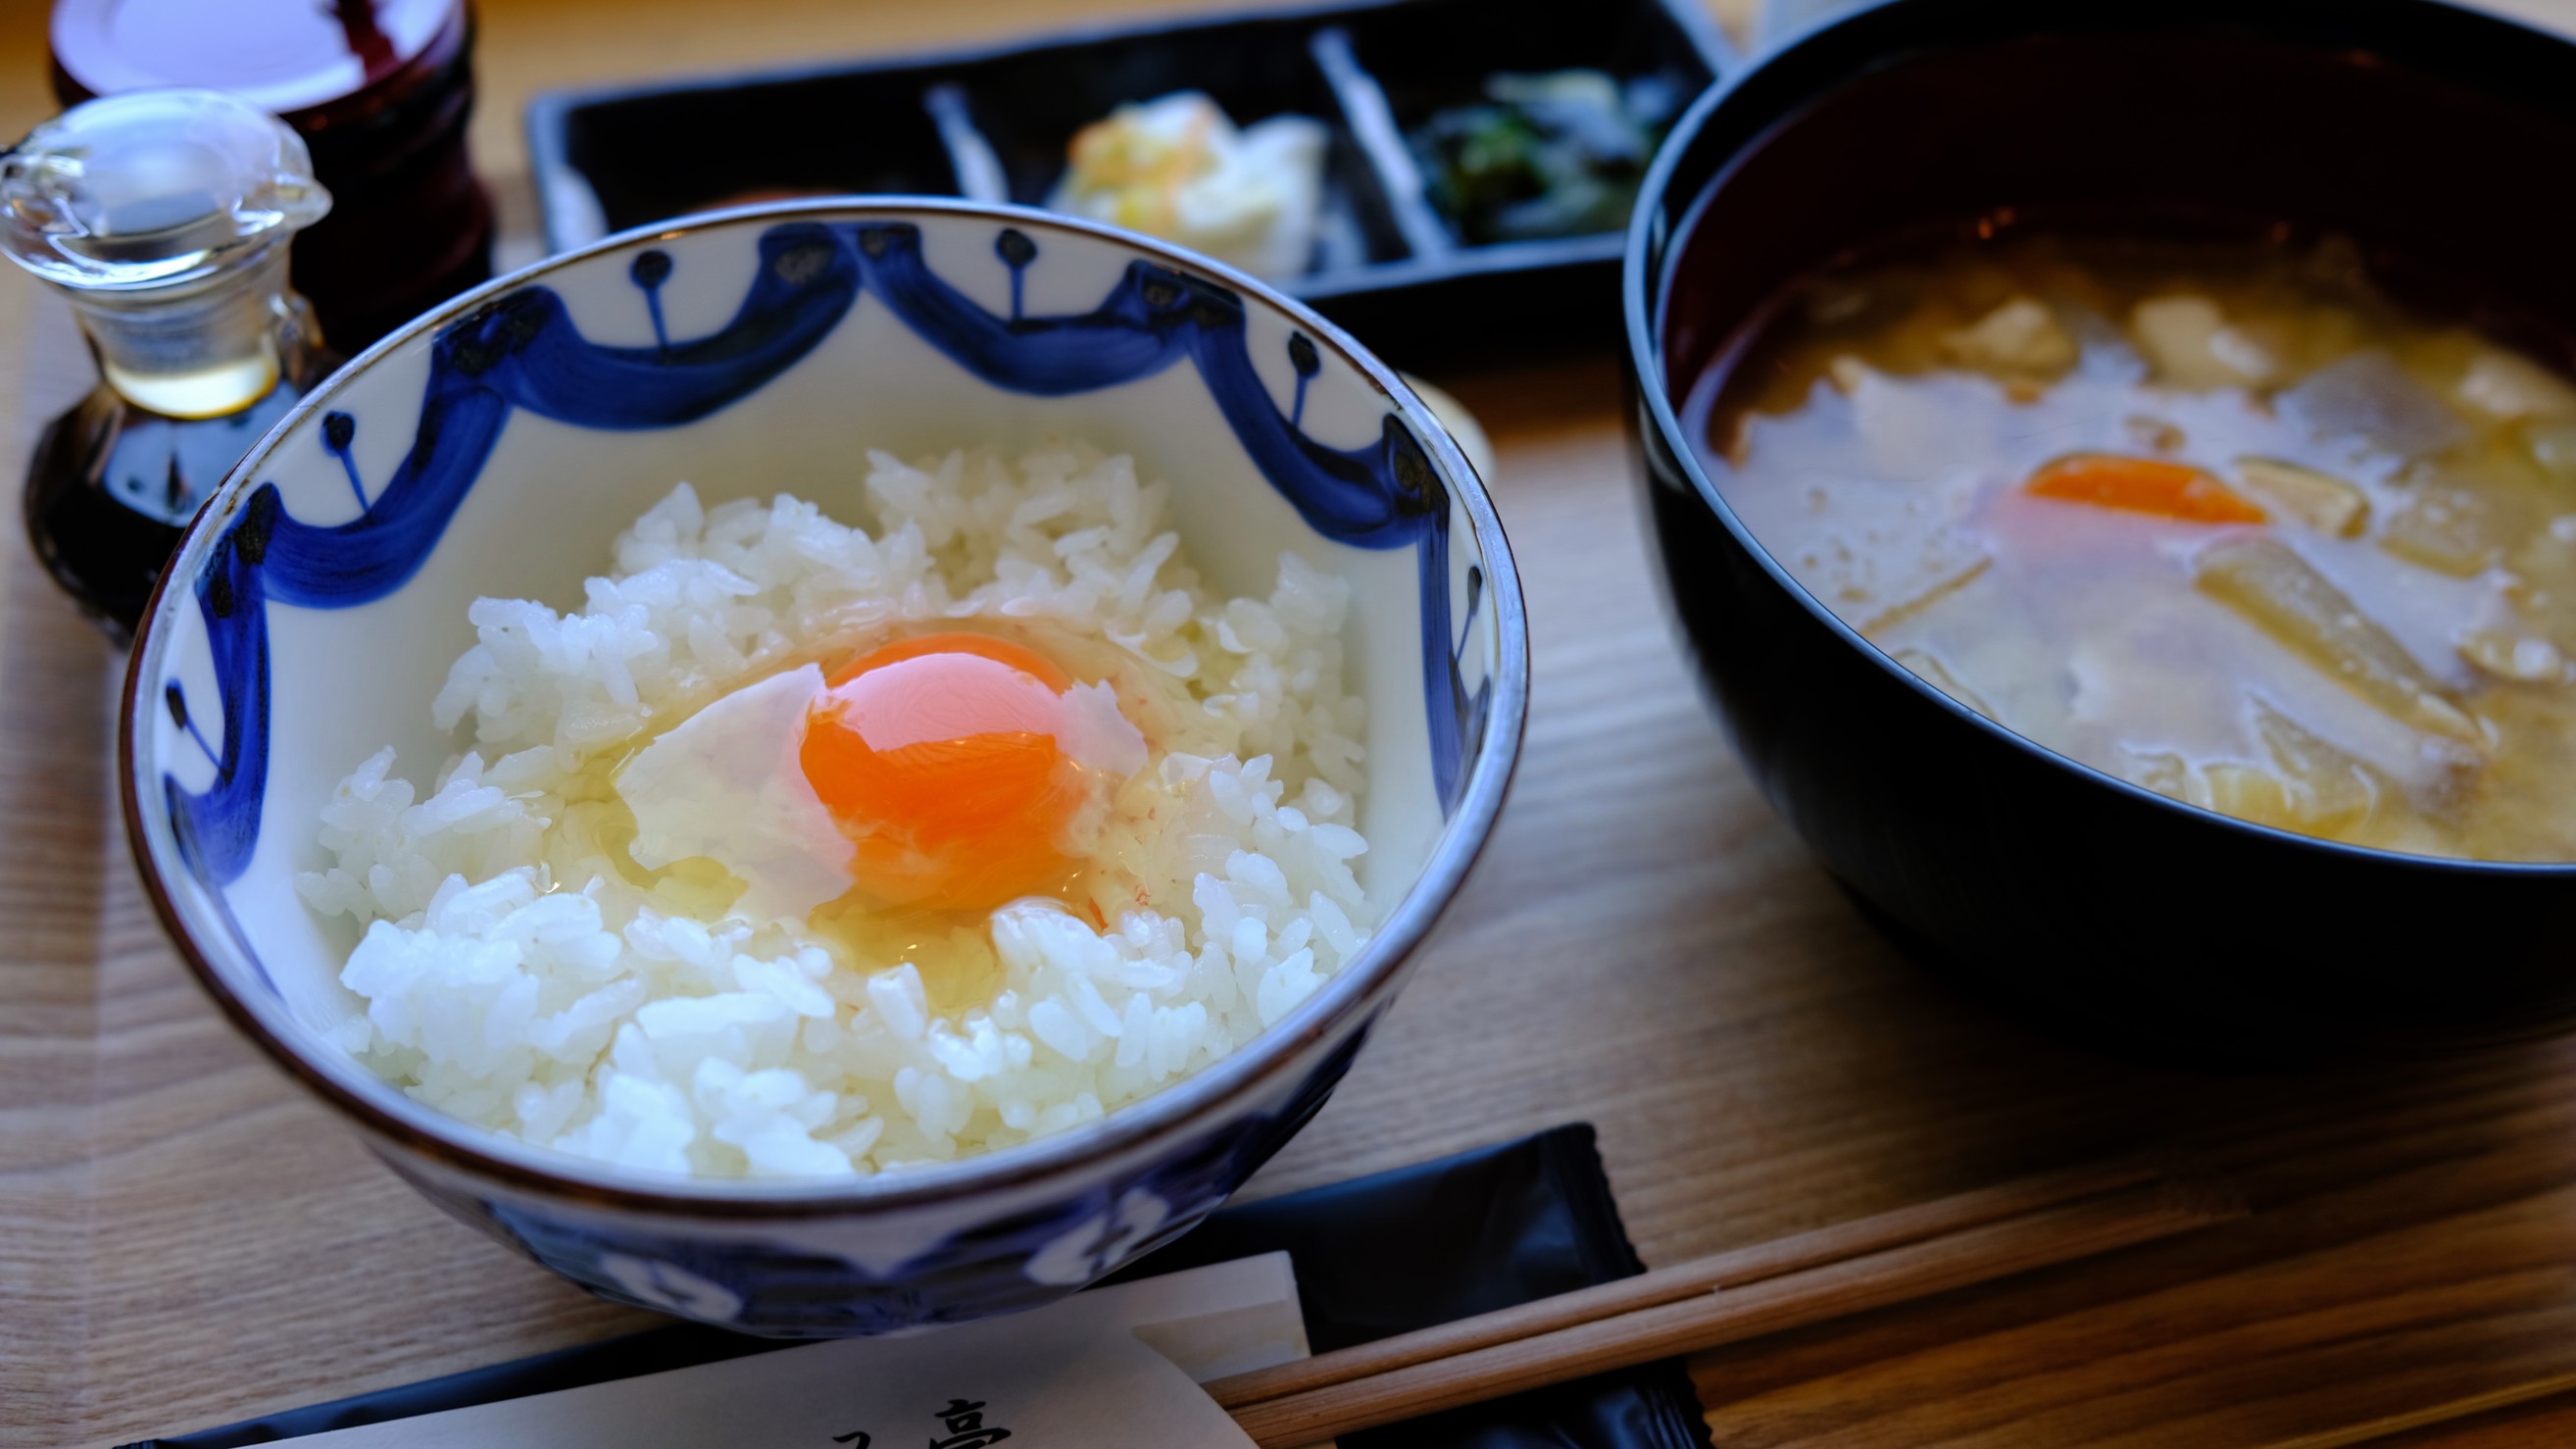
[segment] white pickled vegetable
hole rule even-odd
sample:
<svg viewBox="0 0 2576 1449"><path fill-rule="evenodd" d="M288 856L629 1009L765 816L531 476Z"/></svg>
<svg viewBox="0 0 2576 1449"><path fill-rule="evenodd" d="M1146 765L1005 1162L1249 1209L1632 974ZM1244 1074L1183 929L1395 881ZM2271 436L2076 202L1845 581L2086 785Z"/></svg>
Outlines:
<svg viewBox="0 0 2576 1449"><path fill-rule="evenodd" d="M2005 302L1973 324L1947 333L1940 339L1945 354L1966 366L2002 373L2018 373L2043 378L2053 377L2073 367L2079 357L2076 343L2044 304L2022 295Z"/></svg>
<svg viewBox="0 0 2576 1449"><path fill-rule="evenodd" d="M2271 351L2242 329L2229 325L2218 304L2203 296L2183 295L2149 299L2138 304L2131 313L2131 331L2161 380L2180 387L2195 389L2257 385L2270 380L2279 366Z"/></svg>
<svg viewBox="0 0 2576 1449"><path fill-rule="evenodd" d="M2314 372L2278 396L2279 410L2319 439L2359 438L2400 456L2422 458L2452 446L2466 436L2466 430L2451 410L2384 351L2359 352Z"/></svg>
<svg viewBox="0 0 2576 1449"><path fill-rule="evenodd" d="M2202 548L2193 558L2194 582L2202 591L2230 607L2343 686L2392 717L2426 731L2468 742L2482 737L2474 721L2450 699L2440 685L2380 624L2366 616L2340 589L2286 545L2257 533L2222 538Z"/></svg>
<svg viewBox="0 0 2576 1449"><path fill-rule="evenodd" d="M2466 578L2483 572L2501 554L2508 536L2494 504L2480 492L2436 482L2424 483L2388 516L2377 543L2397 558L2455 577Z"/></svg>
<svg viewBox="0 0 2576 1449"><path fill-rule="evenodd" d="M1322 201L1322 173L1329 135L1316 120L1294 115L1275 116L1240 130L1209 96L1192 90L1122 107L1077 133L1070 146L1068 170L1048 202L1050 208L1166 237L1265 277L1290 277L1306 270L1314 250Z"/></svg>
<svg viewBox="0 0 2576 1449"><path fill-rule="evenodd" d="M2532 418L2563 419L2576 417L2576 389L2562 378L2528 359L2495 349L2485 349L2475 357L2455 392L2462 402L2501 421Z"/></svg>
<svg viewBox="0 0 2576 1449"><path fill-rule="evenodd" d="M2240 478L2269 502L2314 530L2332 537L2356 537L2366 528L2369 506L2367 495L2356 485L2323 471L2269 458L2247 457L2237 459L2235 465Z"/></svg>

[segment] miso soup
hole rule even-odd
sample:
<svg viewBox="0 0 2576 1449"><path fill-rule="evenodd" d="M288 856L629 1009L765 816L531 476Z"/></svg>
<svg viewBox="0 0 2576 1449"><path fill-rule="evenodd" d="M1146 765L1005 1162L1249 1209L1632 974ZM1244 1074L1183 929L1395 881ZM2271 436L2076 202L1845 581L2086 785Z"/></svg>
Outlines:
<svg viewBox="0 0 2576 1449"><path fill-rule="evenodd" d="M2576 386L2532 356L2456 322L2402 308L2370 288L2348 244L2287 248L2113 242L2068 236L1968 245L1820 276L1794 292L1698 383L1685 419L1722 494L1775 559L1848 625L1957 702L2061 754L2179 800L2266 825L2383 849L2493 860L2576 861Z"/></svg>

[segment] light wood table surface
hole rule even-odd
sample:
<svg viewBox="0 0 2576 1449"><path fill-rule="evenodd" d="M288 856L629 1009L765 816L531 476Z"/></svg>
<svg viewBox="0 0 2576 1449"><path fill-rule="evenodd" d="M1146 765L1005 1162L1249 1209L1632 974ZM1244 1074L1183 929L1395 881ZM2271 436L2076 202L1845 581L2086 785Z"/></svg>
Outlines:
<svg viewBox="0 0 2576 1449"><path fill-rule="evenodd" d="M1955 997L1875 935L1755 793L1686 680L1649 574L1608 355L1441 380L1483 417L1499 449L1496 491L1525 573L1536 654L1535 706L1520 780L1493 846L1411 989L1325 1112L1252 1184L1252 1196L1326 1183L1581 1118L1594 1123L1633 1238L1649 1263L1672 1261L2145 1145L2185 1145L2240 1184L2255 1214L2209 1233L1702 1356L1693 1367L1719 1445L2256 1445L2576 1443L2576 1041L2404 1069L2236 1078L2108 1057L2034 1033ZM55 596L15 536L0 541L0 1445L112 1443L414 1380L649 1326L650 1316L600 1303L444 1218L375 1165L341 1126L227 1028L175 960L142 898L110 808L110 699L123 662ZM1078 0L779 0L715 8L696 0L484 0L477 152L523 255L532 251L518 111L536 88L996 36L1101 15ZM63 372L69 335L37 312L32 281L0 278L0 457L23 457L31 380ZM14 136L45 113L39 5L0 2L0 130ZM2576 0L2524 0L2527 13L2576 25ZM1121 15L1196 8L1186 0L1120 0Z"/></svg>

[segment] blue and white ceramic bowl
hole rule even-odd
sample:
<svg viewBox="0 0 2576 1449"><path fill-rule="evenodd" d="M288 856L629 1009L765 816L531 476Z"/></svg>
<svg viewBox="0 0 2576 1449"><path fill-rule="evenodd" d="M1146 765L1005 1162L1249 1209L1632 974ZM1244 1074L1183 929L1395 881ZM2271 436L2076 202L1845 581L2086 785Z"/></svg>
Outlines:
<svg viewBox="0 0 2576 1449"><path fill-rule="evenodd" d="M123 710L121 776L129 833L162 918L207 987L244 1031L358 1125L383 1160L444 1208L603 1296L766 1335L835 1336L894 1331L1030 1307L1076 1289L1203 1218L1311 1116L1346 1069L1492 827L1520 741L1528 677L1521 595L1490 500L1459 449L1397 376L1304 308L1247 277L1141 238L1017 208L909 201L775 206L725 213L606 241L485 286L387 338L305 400L231 475L186 537L140 633ZM1350 659L1371 705L1364 884L1391 909L1368 949L1289 1017L1231 1057L1142 1102L1041 1142L879 1178L806 1183L706 1181L620 1170L495 1136L412 1101L333 1045L325 1031L357 1008L336 979L355 932L309 913L290 880L318 863L316 814L341 774L389 741L414 760L455 750L429 728L429 698L471 637L466 605L484 593L573 603L619 529L683 477L715 499L792 488L831 508L855 503L863 448L916 455L971 441L1009 449L1053 433L1137 454L1141 470L1170 479L1187 545L1222 589L1259 589L1283 547L1346 576L1355 588Z"/></svg>

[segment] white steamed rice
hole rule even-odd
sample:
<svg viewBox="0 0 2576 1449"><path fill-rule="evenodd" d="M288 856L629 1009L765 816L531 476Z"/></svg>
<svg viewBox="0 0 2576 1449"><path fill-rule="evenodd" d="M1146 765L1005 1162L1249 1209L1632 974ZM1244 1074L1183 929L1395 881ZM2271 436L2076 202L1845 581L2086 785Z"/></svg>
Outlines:
<svg viewBox="0 0 2576 1449"><path fill-rule="evenodd" d="M1057 1132L1153 1092L1250 1041L1352 959L1374 917L1348 862L1367 849L1356 825L1364 702L1342 690L1346 584L1284 553L1268 599L1216 599L1200 585L1168 523L1166 485L1139 483L1130 458L1053 445L1017 462L962 453L916 466L871 453L866 526L845 526L791 495L704 508L684 483L615 541L614 566L570 615L525 600L477 599L468 613L481 641L456 661L433 706L437 725L473 735L426 793L394 774L390 748L357 767L323 811L320 842L331 864L296 881L310 906L365 928L341 978L365 1007L341 1028L340 1043L419 1100L497 1132L622 1166L729 1177L863 1173L952 1158ZM1135 888L1102 928L1053 904L1016 903L993 914L990 940L1005 984L989 1005L939 1016L913 964L841 962L798 922L692 918L670 899L627 882L564 817L584 764L812 651L908 622L1003 617L1111 641L1168 674L1198 716L1181 732L1233 748L1164 755L1113 812L1099 868Z"/></svg>

